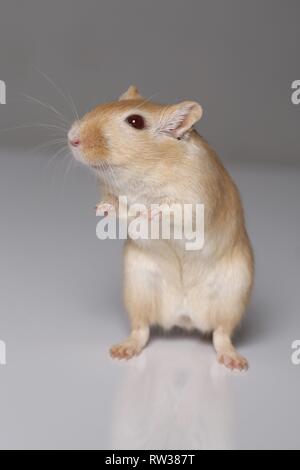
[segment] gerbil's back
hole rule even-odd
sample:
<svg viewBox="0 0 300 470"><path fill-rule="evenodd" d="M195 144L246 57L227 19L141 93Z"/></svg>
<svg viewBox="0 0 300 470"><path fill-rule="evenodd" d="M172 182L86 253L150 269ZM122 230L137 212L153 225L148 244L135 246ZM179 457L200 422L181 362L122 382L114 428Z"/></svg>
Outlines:
<svg viewBox="0 0 300 470"><path fill-rule="evenodd" d="M195 131L193 131L193 138L195 143L199 149L199 181L200 179L199 189L204 197L204 201L206 216L206 231L213 230L224 237L229 236L228 242L233 243L243 239L247 244L249 241L245 226L244 213L238 188L225 168L217 154L201 136Z"/></svg>

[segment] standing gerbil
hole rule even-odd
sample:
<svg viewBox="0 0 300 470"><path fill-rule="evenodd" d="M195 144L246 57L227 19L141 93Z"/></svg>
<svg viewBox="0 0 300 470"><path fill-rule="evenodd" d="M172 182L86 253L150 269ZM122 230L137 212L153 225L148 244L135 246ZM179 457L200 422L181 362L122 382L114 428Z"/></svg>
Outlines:
<svg viewBox="0 0 300 470"><path fill-rule="evenodd" d="M192 127L202 117L202 108L197 102L187 101L173 105L156 104L142 98L135 87L131 86L117 101L98 106L73 125L68 135L70 147L76 159L88 165L96 171L106 194L98 207L107 210L116 205L120 195L126 195L130 204L143 203L148 207L155 202L205 204L205 242L201 251L186 251L180 240L154 240L145 242L130 239L126 240L124 256L124 300L131 324L131 334L125 341L111 348L111 356L119 358L129 358L139 354L148 341L151 325L159 325L166 329L176 326L213 334L213 342L219 362L232 369L247 369L247 360L238 354L231 341L235 329L241 320L248 301L253 281L254 264L252 250L245 227L243 211L238 190L216 155Z"/></svg>

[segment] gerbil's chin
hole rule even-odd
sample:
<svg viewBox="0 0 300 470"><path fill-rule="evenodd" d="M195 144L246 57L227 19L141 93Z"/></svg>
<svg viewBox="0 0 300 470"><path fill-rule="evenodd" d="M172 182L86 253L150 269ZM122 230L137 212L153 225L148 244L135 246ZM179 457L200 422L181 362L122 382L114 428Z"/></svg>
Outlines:
<svg viewBox="0 0 300 470"><path fill-rule="evenodd" d="M79 150L81 149L77 148L70 147L70 149L74 158L79 162L85 165L89 165L88 161L85 159L83 153Z"/></svg>
<svg viewBox="0 0 300 470"><path fill-rule="evenodd" d="M94 170L102 173L107 167L107 163L104 161L97 163L97 161L93 162L77 147L77 148L70 147L71 152L73 156L77 161Z"/></svg>

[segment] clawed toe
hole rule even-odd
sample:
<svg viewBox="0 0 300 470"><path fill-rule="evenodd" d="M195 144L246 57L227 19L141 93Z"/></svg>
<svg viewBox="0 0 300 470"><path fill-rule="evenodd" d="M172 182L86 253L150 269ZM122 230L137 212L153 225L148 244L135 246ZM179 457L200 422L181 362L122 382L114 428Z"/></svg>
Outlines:
<svg viewBox="0 0 300 470"><path fill-rule="evenodd" d="M249 367L247 359L240 355L236 353L222 353L218 355L218 362L226 367L231 370L233 370L246 371Z"/></svg>
<svg viewBox="0 0 300 470"><path fill-rule="evenodd" d="M139 354L141 350L136 347L138 346L128 343L122 343L114 346L110 348L110 354L112 358L123 359L127 359L127 360Z"/></svg>
<svg viewBox="0 0 300 470"><path fill-rule="evenodd" d="M112 204L108 203L99 203L96 207L96 216L107 216L115 212L115 208Z"/></svg>

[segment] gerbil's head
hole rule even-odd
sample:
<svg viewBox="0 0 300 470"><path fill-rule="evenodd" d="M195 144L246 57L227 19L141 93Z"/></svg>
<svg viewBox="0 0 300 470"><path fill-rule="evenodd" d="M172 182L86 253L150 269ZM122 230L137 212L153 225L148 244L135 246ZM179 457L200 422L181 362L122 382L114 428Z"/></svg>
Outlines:
<svg viewBox="0 0 300 470"><path fill-rule="evenodd" d="M76 159L96 169L100 168L106 163L113 165L122 166L138 165L145 166L151 162L180 155L182 142L187 140L192 127L202 117L202 108L197 102L187 101L173 105L162 105L151 102L140 96L136 87L132 86L116 101L98 106L93 110L86 114L80 121L76 121L72 126L68 134L69 145Z"/></svg>

